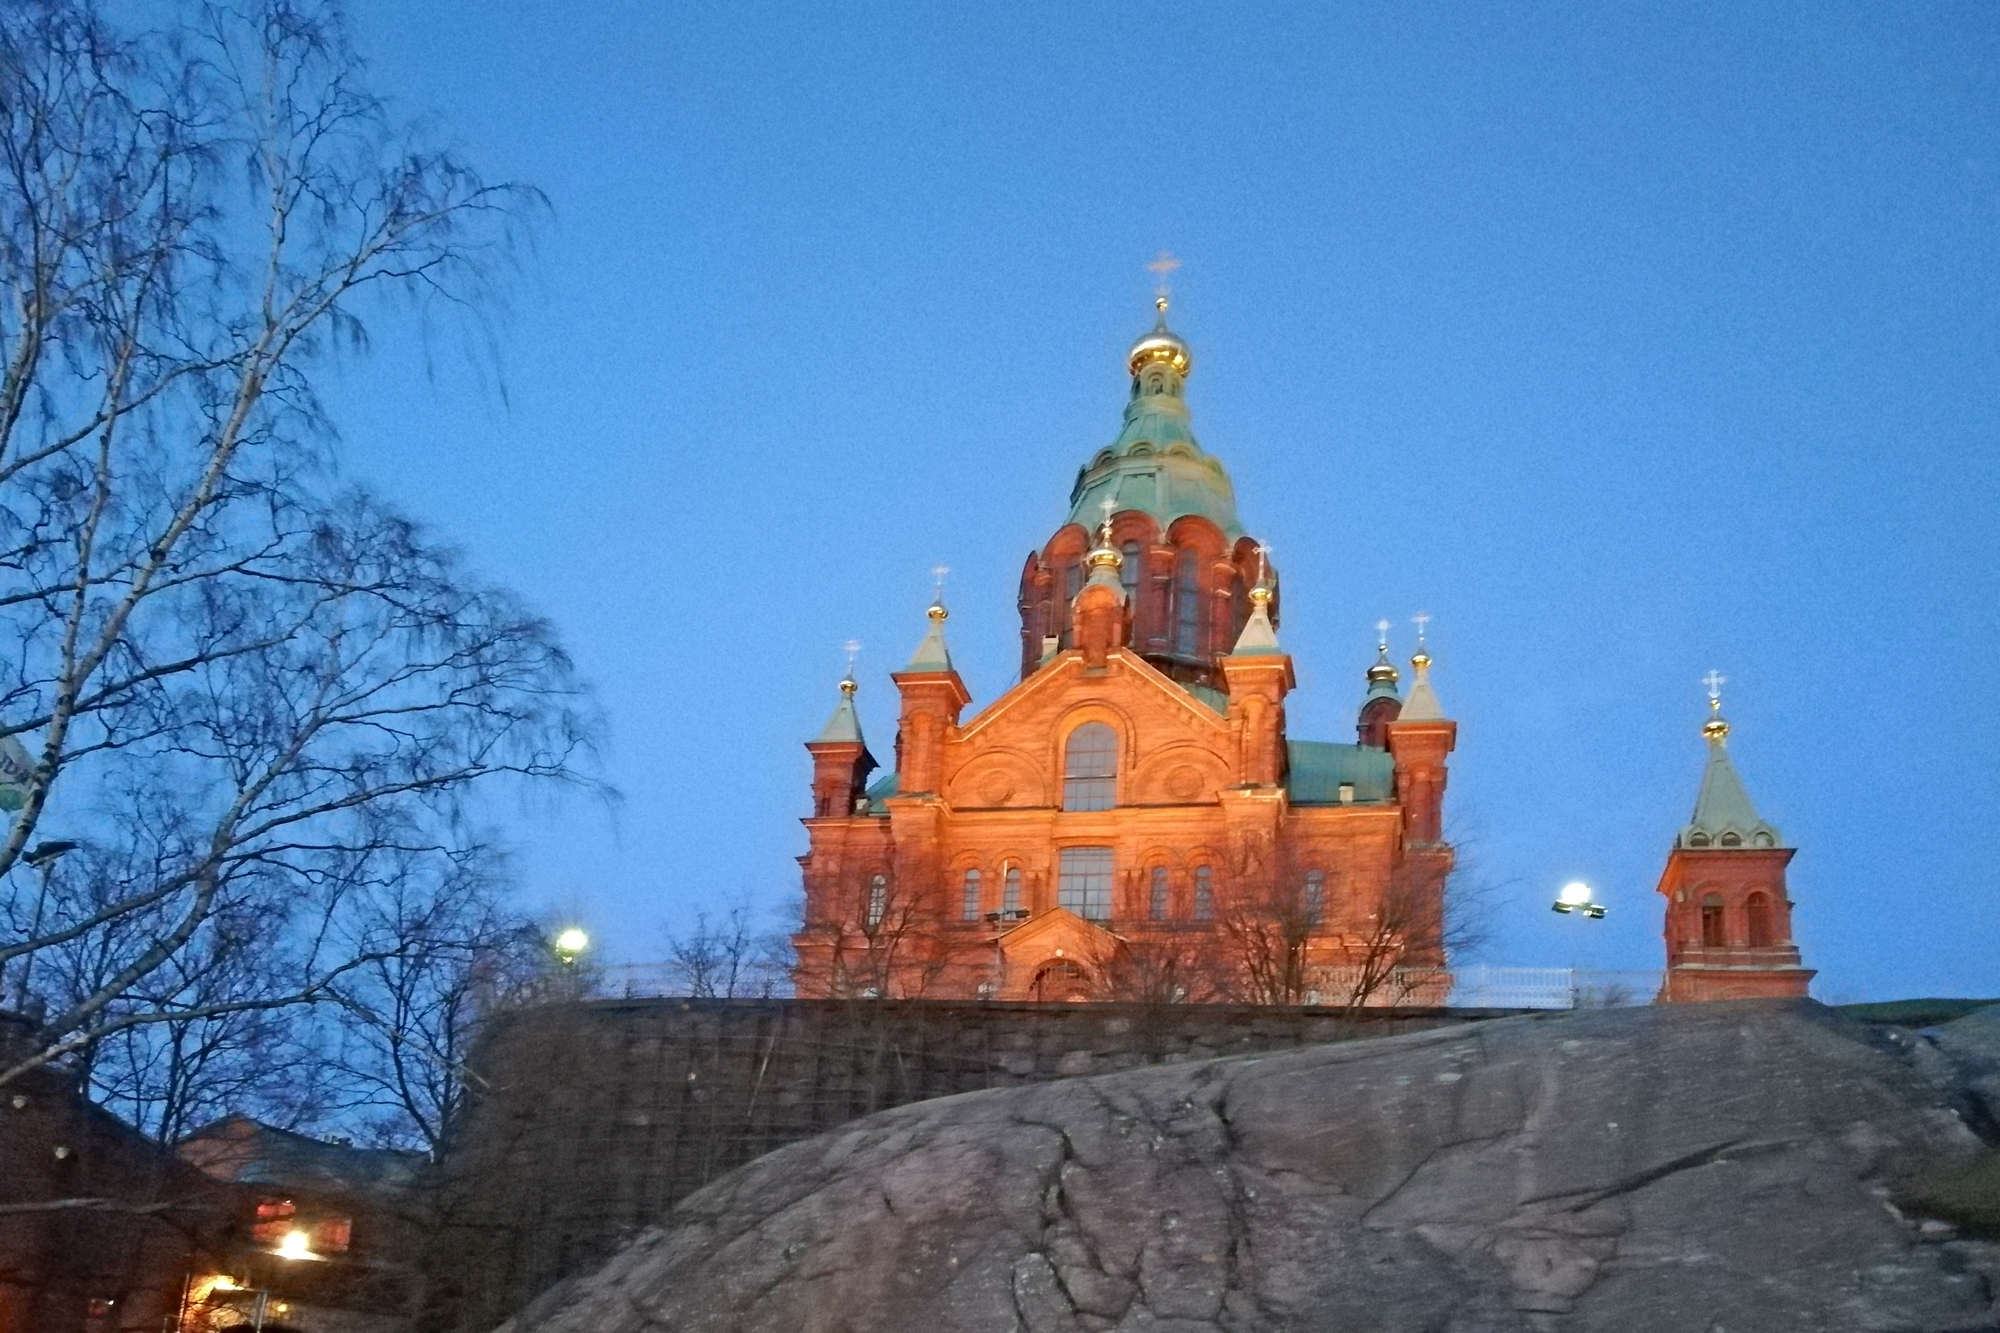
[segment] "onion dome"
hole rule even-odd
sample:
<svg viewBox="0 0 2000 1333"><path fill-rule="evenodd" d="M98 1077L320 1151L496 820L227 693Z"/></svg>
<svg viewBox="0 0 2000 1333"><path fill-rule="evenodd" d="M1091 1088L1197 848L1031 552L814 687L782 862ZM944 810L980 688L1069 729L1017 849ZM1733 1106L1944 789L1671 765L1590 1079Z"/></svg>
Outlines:
<svg viewBox="0 0 2000 1333"><path fill-rule="evenodd" d="M1378 658L1366 671L1367 697L1387 696L1393 698L1398 697L1399 673L1390 658L1387 637L1389 622L1385 620L1378 623Z"/></svg>
<svg viewBox="0 0 2000 1333"><path fill-rule="evenodd" d="M1183 378L1191 372L1191 354L1186 343L1168 327L1166 319L1168 299L1162 296L1156 299L1158 317L1154 328L1135 342L1128 354L1128 364L1131 374L1137 377L1146 366L1164 362Z"/></svg>

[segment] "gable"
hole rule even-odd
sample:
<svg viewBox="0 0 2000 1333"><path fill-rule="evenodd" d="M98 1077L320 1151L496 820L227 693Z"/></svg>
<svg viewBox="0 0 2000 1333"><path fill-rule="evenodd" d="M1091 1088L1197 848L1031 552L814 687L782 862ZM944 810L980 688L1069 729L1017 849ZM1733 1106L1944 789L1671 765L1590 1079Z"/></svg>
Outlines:
<svg viewBox="0 0 2000 1333"><path fill-rule="evenodd" d="M945 743L943 788L954 809L1050 807L1060 804L1064 741L1073 729L1088 720L1108 723L1119 736L1118 774L1122 803L1170 804L1214 800L1216 791L1236 781L1237 747L1231 727L1217 711L1128 650L1113 650L1103 670L1087 671L1080 653L1066 653L1002 695Z"/></svg>

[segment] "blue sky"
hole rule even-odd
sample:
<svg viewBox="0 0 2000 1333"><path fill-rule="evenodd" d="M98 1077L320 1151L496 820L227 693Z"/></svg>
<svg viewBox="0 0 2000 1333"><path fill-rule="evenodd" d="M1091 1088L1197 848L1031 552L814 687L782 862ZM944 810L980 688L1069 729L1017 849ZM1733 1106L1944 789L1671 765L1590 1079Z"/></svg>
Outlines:
<svg viewBox="0 0 2000 1333"><path fill-rule="evenodd" d="M528 898L590 924L612 957L659 958L664 928L743 893L774 911L796 892L811 736L833 706L845 639L862 641L863 718L879 755L893 739L892 670L920 637L933 564L950 565L951 645L979 707L1012 679L1020 561L1061 522L1074 470L1117 431L1124 347L1149 321L1147 259L1164 246L1181 256L1174 322L1195 347L1194 427L1235 478L1243 520L1284 568L1294 736L1349 740L1375 619L1430 611L1438 690L1462 728L1449 799L1479 875L1504 895L1492 963L1656 967L1661 909L1652 888L1701 771L1701 675L1723 670L1737 763L1761 809L1795 844L1796 929L1823 999L2000 993L2000 926L1990 832L1999 825L2000 649L2000 9L1986 4L975 6L358 2L355 25L380 87L443 130L490 175L538 184L554 207L492 348L498 369L378 319L373 357L345 368L334 392L351 474L391 493L555 619L610 712L607 772L625 802L506 813ZM1575 875L1597 884L1612 916L1588 925L1547 911L1553 888Z"/></svg>

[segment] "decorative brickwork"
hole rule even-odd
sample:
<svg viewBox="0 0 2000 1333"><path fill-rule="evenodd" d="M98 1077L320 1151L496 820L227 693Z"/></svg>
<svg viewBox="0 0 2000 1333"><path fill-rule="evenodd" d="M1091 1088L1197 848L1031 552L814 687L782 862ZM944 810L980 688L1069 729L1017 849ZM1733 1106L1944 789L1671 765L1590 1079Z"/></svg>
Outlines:
<svg viewBox="0 0 2000 1333"><path fill-rule="evenodd" d="M970 697L945 648L942 604L914 658L893 677L901 701L893 773L879 780L848 697L814 742L809 854L801 859L806 900L795 981L800 996L1230 1000L1259 1003L1438 1004L1450 987L1443 950L1443 894L1454 856L1442 833L1446 764L1457 734L1422 677L1429 660L1421 645L1407 718L1386 655L1369 671L1358 744L1293 742L1285 719L1294 666L1277 645L1278 579L1261 547L1241 530L1227 474L1193 441L1183 391L1190 355L1163 322L1133 348L1125 431L1078 475L1070 518L1027 563L1021 582L1022 681L966 719Z"/></svg>

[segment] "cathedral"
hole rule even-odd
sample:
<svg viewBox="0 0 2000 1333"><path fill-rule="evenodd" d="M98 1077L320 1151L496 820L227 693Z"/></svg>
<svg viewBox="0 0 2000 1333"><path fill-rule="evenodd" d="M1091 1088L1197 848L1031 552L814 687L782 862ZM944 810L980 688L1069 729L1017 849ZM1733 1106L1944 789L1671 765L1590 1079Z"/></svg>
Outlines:
<svg viewBox="0 0 2000 1333"><path fill-rule="evenodd" d="M1280 641L1281 577L1239 518L1228 473L1194 438L1186 395L1192 354L1167 323L1164 296L1158 322L1126 356L1130 387L1121 432L1077 474L1066 520L1026 561L1020 581L1021 680L968 718L969 694L951 662L942 597L911 659L891 677L901 698L892 770L882 773L861 732L851 671L830 721L808 748L814 773L795 982L799 996L1438 1005L1449 991L1443 901L1454 853L1443 834L1443 797L1456 732L1428 678L1430 658L1420 633L1406 690L1383 641L1363 680L1353 741L1295 739L1288 731L1285 702L1296 675Z"/></svg>

